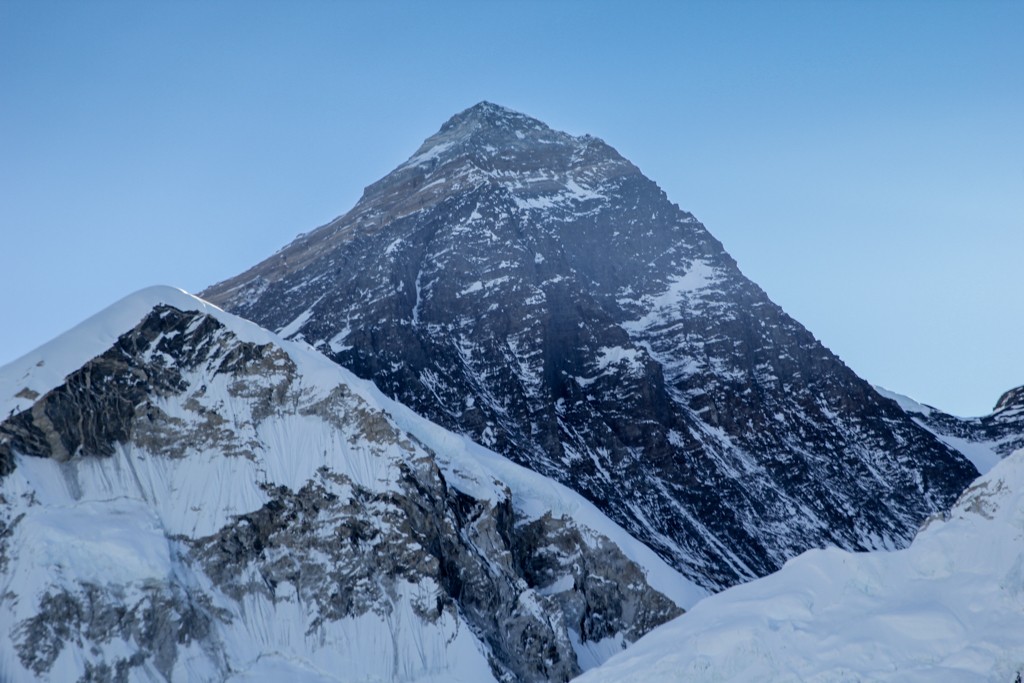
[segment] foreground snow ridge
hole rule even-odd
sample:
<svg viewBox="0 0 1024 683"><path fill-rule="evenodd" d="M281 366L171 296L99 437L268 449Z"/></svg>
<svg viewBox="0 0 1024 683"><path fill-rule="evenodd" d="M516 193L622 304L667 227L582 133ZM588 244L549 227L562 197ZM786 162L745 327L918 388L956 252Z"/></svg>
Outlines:
<svg viewBox="0 0 1024 683"><path fill-rule="evenodd" d="M158 286L131 295L39 349L0 369L0 402L10 416L0 421L0 682L12 681L431 681L538 680L525 663L562 681L605 658L706 595L577 494L419 416L300 342L289 341L178 290Z"/></svg>
<svg viewBox="0 0 1024 683"><path fill-rule="evenodd" d="M626 651L577 679L578 683L685 681L790 681L1014 682L1024 667L1024 450L1019 449L967 489L946 518L929 520L908 549L892 552L851 553L835 549L811 550L790 561L777 573L707 598L683 616L651 632Z"/></svg>

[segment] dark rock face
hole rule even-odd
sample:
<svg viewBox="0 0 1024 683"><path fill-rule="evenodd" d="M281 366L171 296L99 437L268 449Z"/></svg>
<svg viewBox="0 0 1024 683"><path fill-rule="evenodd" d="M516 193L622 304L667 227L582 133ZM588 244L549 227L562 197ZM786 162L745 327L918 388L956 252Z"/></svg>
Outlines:
<svg viewBox="0 0 1024 683"><path fill-rule="evenodd" d="M222 681L241 666L224 631L280 603L294 603L301 612L307 639L315 641L339 622L369 614L387 620L408 600L423 629L469 627L486 652L495 679L503 681L567 681L581 673L574 644L615 638L621 647L682 612L672 601L649 586L644 571L606 538L566 517L528 515L518 510L507 486L496 499L475 497L448 483L435 454L343 383L326 392L305 380L293 359L279 345L248 343L210 315L160 305L108 349L37 400L33 407L0 423L0 450L13 474L18 455L54 459L75 489L84 473L111 463L98 477L113 498L140 498L174 518L188 505L185 493L168 487L167 463L187 465L189 458L240 458L265 478L257 484L267 501L256 509L235 514L211 535L169 534L158 545L170 546L173 573L131 585L76 578L74 566L60 569L41 595L0 594L0 613L14 601L37 601L31 616L3 626L0 660L13 649L23 669L41 680L58 680L69 671L54 664L70 650L85 668L74 672L80 681L175 680L182 676L181 661L187 659L190 674ZM321 443L347 443L353 450L338 452L297 488L266 479L268 470L288 470L290 463L267 462L268 439L308 447L318 429L331 436ZM12 541L26 516L41 514L34 492L22 490L16 500L0 497L0 585L7 585L20 560ZM364 457L365 467L386 469L387 479L358 482L343 472L345 457ZM232 496L214 488L195 514L218 515L219 498ZM116 489L117 469L129 470L140 491ZM245 624L249 633L267 631L266 623ZM156 478L140 470L155 459ZM236 478L224 485L240 488L253 484ZM290 435L284 424L301 424L300 433ZM292 642L273 645L286 653Z"/></svg>
<svg viewBox="0 0 1024 683"><path fill-rule="evenodd" d="M803 549L832 543L851 550L903 546L926 516L949 505L977 473L973 466L876 393L745 277L717 240L610 146L590 136L572 137L518 113L484 102L452 118L403 165L368 188L353 211L304 236L252 270L203 292L206 298L259 324L305 340L415 410L579 491L695 581L715 590L769 572Z"/></svg>
<svg viewBox="0 0 1024 683"><path fill-rule="evenodd" d="M994 408L994 413L1001 413L1006 411L1009 416L1011 410L1013 415L1019 415L1024 409L1024 386L1019 386L1004 393L997 402Z"/></svg>

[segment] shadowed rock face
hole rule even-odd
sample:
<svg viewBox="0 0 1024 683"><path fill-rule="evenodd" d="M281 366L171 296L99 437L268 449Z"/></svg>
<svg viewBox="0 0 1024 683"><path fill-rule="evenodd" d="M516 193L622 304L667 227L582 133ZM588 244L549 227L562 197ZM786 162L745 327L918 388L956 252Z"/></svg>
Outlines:
<svg viewBox="0 0 1024 683"><path fill-rule="evenodd" d="M286 335L300 338L421 413L581 492L687 575L713 590L768 573L802 550L831 543L850 549L903 546L926 516L949 505L977 472L969 463L883 399L743 275L715 237L606 143L588 136L572 137L516 112L484 102L452 118L405 163L369 188L351 212L296 240L268 260L202 294L219 305Z"/></svg>
<svg viewBox="0 0 1024 683"><path fill-rule="evenodd" d="M81 478L97 471L111 498L139 499L168 515L217 516L223 491L209 490L209 498L172 487L168 467L228 458L249 466L231 471L261 473L257 483L236 475L222 486L258 489L265 502L232 515L213 534L158 532L175 568L168 576L127 585L77 576L65 560L40 595L0 594L0 611L17 601L35 605L31 615L3 626L0 660L12 653L31 676L54 681L56 662L70 651L83 662L81 681L119 681L147 677L173 679L185 659L222 680L241 665L226 633L237 627L261 634L268 625L246 621L279 605L295 605L309 640L324 639L338 623L369 614L388 621L409 599L413 616L425 628L450 629L464 623L481 643L496 679L506 681L567 681L581 672L574 646L614 638L621 647L682 612L673 602L647 584L645 572L608 539L564 517L527 515L517 510L509 488L496 498L477 498L449 484L433 452L342 383L323 396L312 390L289 355L277 345L244 342L211 315L158 306L112 347L67 377L65 383L39 397L33 407L0 423L0 451L9 481L21 456L53 459L74 497ZM324 455L325 462L300 487L281 484L268 474L289 464L269 462L270 441L310 449L311 437L287 429L312 429L310 422L350 450ZM0 493L0 586L28 568L19 566L18 527L34 516L60 524L30 490L6 499ZM358 482L342 470L356 456L385 474ZM119 474L127 471L133 488L118 488ZM288 653L292 642L272 645Z"/></svg>

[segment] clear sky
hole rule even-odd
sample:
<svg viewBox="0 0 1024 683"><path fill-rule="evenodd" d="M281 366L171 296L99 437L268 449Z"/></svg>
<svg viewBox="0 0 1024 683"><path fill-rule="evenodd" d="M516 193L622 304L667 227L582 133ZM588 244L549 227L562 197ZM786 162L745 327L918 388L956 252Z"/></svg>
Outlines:
<svg viewBox="0 0 1024 683"><path fill-rule="evenodd" d="M987 413L1001 392L1024 382L1024 2L885 2L874 0L820 2L283 2L61 2L0 0L0 364L6 363L130 292L152 284L170 284L193 291L240 272L303 233L350 209L364 188L404 160L450 116L483 99L521 110L559 129L600 136L632 161L721 240L747 274L864 378L961 415Z"/></svg>

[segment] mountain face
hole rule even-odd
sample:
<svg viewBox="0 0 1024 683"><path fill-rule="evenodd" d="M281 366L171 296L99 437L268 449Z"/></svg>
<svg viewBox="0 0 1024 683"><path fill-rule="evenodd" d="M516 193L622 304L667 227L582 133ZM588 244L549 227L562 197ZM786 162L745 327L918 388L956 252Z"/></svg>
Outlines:
<svg viewBox="0 0 1024 683"><path fill-rule="evenodd" d="M579 492L690 578L713 590L769 573L804 549L832 544L849 549L902 548L926 516L948 507L978 472L968 461L878 394L741 274L732 258L694 217L671 203L657 185L600 139L567 135L524 115L484 102L453 117L403 165L368 187L352 211L295 241L256 267L203 293L206 298L289 338L300 339L431 419Z"/></svg>
<svg viewBox="0 0 1024 683"><path fill-rule="evenodd" d="M921 404L907 397L879 388L879 392L897 402L915 422L931 432L942 441L965 455L984 474L1003 458L1018 449L1024 448L1024 386L1008 390L998 400L991 414L979 417L965 418L951 415L933 407Z"/></svg>
<svg viewBox="0 0 1024 683"><path fill-rule="evenodd" d="M934 681L1013 683L1024 675L1024 548L1020 541L1024 528L1024 449L1009 456L969 487L948 514L930 519L908 549L889 553L850 553L836 549L808 551L771 576L713 595L680 617L638 641L628 651L578 678L579 683L745 682L752 681L854 681L930 683Z"/></svg>
<svg viewBox="0 0 1024 683"><path fill-rule="evenodd" d="M0 681L450 681L567 681L693 604L703 593L578 495L420 417L302 344L289 342L175 289L156 288L135 294L0 372L0 529Z"/></svg>

